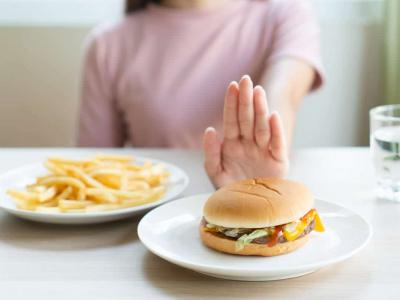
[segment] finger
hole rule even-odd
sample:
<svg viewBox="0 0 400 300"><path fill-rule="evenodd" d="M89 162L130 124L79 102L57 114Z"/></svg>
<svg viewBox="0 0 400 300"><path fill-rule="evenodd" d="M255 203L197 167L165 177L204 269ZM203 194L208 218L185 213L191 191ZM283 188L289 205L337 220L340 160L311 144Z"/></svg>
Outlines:
<svg viewBox="0 0 400 300"><path fill-rule="evenodd" d="M242 78L239 83L239 110L238 114L239 122L240 135L245 139L250 140L254 139L254 132L253 134L254 126L254 119L253 96L253 84L249 76L245 74Z"/></svg>
<svg viewBox="0 0 400 300"><path fill-rule="evenodd" d="M254 89L254 96L255 130L255 139L257 144L260 148L264 148L268 145L270 138L270 130L268 114L268 108L266 96L264 89L260 86L256 86Z"/></svg>
<svg viewBox="0 0 400 300"><path fill-rule="evenodd" d="M281 118L277 112L273 112L270 117L269 123L270 129L271 134L270 147L271 154L274 159L278 161L285 161L287 158L287 152L286 145Z"/></svg>
<svg viewBox="0 0 400 300"><path fill-rule="evenodd" d="M207 173L209 177L213 177L218 174L221 168L221 144L218 140L217 133L214 128L210 127L205 130L203 141L203 145L205 157L205 161L204 166Z"/></svg>
<svg viewBox="0 0 400 300"><path fill-rule="evenodd" d="M226 92L224 108L223 123L224 138L231 139L235 139L239 137L240 131L239 133L238 114L238 103L239 87L237 83L233 81L229 85Z"/></svg>

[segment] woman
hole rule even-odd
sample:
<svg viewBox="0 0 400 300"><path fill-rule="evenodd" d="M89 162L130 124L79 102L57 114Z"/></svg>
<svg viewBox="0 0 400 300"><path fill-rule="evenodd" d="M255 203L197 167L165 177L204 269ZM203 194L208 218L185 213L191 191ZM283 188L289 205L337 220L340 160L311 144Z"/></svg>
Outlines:
<svg viewBox="0 0 400 300"><path fill-rule="evenodd" d="M218 187L238 179L256 176L284 176L288 169L287 147L290 143L297 109L307 92L320 86L322 81L319 48L319 31L308 2L301 0L181 0L137 1L131 0L126 3L126 18L117 24L94 32L89 43L84 67L83 90L80 119L79 142L80 146L109 147L119 147L129 142L132 146L200 148L202 136L205 155L205 168L214 185ZM268 93L268 106L265 93L263 87ZM255 88L250 77L258 84ZM217 138L217 131L224 133Z"/></svg>

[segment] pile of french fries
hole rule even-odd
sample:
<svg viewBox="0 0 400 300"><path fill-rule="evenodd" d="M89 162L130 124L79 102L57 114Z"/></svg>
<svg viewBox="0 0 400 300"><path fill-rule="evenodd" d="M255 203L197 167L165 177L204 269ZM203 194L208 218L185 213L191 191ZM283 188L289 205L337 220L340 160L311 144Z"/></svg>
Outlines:
<svg viewBox="0 0 400 300"><path fill-rule="evenodd" d="M13 189L7 192L14 200L18 208L31 211L60 213L95 212L114 210L142 205L153 202L161 198L166 190L165 183L169 173L162 164L154 164L150 161L143 164L135 164L132 156L98 154L92 158L79 160L59 157L48 158L44 164L50 174L36 178L36 182L27 186L25 191Z"/></svg>

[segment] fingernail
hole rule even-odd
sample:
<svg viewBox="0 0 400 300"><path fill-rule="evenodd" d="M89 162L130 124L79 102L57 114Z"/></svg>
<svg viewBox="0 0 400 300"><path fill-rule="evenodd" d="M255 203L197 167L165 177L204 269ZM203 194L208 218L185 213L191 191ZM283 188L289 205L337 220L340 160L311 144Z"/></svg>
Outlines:
<svg viewBox="0 0 400 300"><path fill-rule="evenodd" d="M242 76L242 81L243 79L247 79L251 80L250 76L246 74Z"/></svg>
<svg viewBox="0 0 400 300"><path fill-rule="evenodd" d="M205 132L209 132L214 131L214 128L212 127L207 127L205 131Z"/></svg>

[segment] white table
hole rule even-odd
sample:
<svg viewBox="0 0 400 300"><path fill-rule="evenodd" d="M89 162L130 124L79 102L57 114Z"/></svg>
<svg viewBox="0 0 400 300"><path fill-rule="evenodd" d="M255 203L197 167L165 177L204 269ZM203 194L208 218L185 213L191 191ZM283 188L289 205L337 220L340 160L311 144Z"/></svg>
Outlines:
<svg viewBox="0 0 400 300"><path fill-rule="evenodd" d="M318 197L339 203L355 210L367 218L373 224L374 234L369 246L356 256L342 263L299 278L273 282L238 282L215 279L173 265L149 253L139 241L136 233L138 218L107 224L82 227L72 227L38 224L20 220L0 211L0 299L74 299L110 299L199 298L217 298L312 299L378 299L383 296L387 299L400 299L400 204L376 200L373 194L374 180L367 148L327 148L302 150L293 153L291 177L308 184ZM202 157L200 152L157 150L137 150L125 149L119 151L155 157L173 162L187 171L191 179L186 195L213 190L202 168ZM41 160L48 156L77 150L69 149L2 149L0 153L0 172L26 163ZM79 150L79 155L91 150Z"/></svg>

